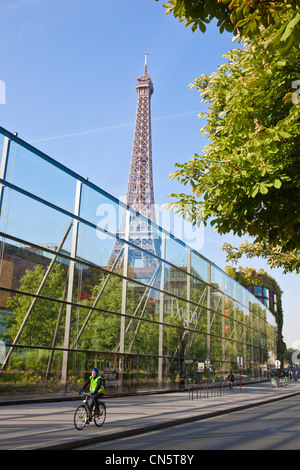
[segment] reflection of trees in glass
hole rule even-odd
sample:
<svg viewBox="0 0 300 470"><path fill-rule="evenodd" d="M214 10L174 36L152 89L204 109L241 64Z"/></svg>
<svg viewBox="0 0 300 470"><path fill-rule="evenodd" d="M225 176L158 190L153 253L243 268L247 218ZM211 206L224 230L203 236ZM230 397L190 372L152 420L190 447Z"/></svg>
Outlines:
<svg viewBox="0 0 300 470"><path fill-rule="evenodd" d="M32 345L50 345L53 337L60 307L60 303L38 298L25 326L21 336L21 340L23 344ZM5 339L9 341L15 338L19 330L27 312L33 300L32 296L17 294L8 299L8 307L12 309L13 313L11 317L7 318L5 323L6 331ZM65 282L65 271L59 264L55 264L52 269L41 292L42 296L58 299L62 298ZM38 265L32 271L27 270L25 275L21 278L19 289L20 291L35 294L41 283L45 273L45 268Z"/></svg>
<svg viewBox="0 0 300 470"><path fill-rule="evenodd" d="M163 299L164 325L162 329L163 335L164 374L179 374L183 377L192 363L209 359L213 365L228 363L236 363L236 357L243 356L245 362L260 362L265 360L268 350L273 350L274 346L270 337L275 338L275 332L266 321L266 310L258 304L249 304L250 313L239 304L218 291L213 285L209 285L181 271L180 276L169 277L168 289L177 293L173 296L132 281L127 282L124 353L157 356L159 349L159 314L161 295ZM119 276L102 272L95 268L85 269L76 269L75 275L73 301L70 339L70 348L95 351L120 353L120 333L122 302L123 279ZM22 334L20 344L51 347L60 314L61 318L54 345L60 348L63 344L65 324L65 303L38 298ZM6 321L7 338L13 340L32 301L32 297L18 294L9 299L9 306L14 312L13 316ZM56 262L41 292L43 296L59 300L63 299L67 278L67 267ZM37 266L31 271L27 271L20 282L20 291L36 293L45 272L45 267ZM81 329L90 314L90 318L81 333ZM157 357L151 367L157 369ZM103 287L102 294L96 303L97 296ZM80 331L79 340L75 340Z"/></svg>
<svg viewBox="0 0 300 470"><path fill-rule="evenodd" d="M92 349L102 351L110 351L119 352L120 346L120 337L121 319L120 314L122 310L122 297L123 279L117 276L111 275L98 301L95 305L95 300L105 281L107 275L101 275L98 283L91 289L92 295L90 300L85 303L90 306L94 305L95 309L92 314L82 334L77 347L84 349ZM156 320L155 315L155 307L158 301L150 295L149 288L127 281L126 309L125 332L125 352L145 354L156 354L158 349L157 330L157 324L151 321ZM80 308L80 327L82 326L88 314L89 310Z"/></svg>
<svg viewBox="0 0 300 470"><path fill-rule="evenodd" d="M269 275L265 271L261 269L257 271L252 268L241 268L243 267L234 268L230 266L226 266L225 270L231 277L235 279L243 286L254 293L254 286L261 286L269 290L271 295L269 309L273 314L278 326L278 332L277 343L276 345L278 358L279 358L283 364L283 354L286 348L286 346L283 340L282 330L283 326L283 313L281 295L282 297L282 292L276 280ZM262 315L265 310L261 308L261 306L258 301L255 308L258 309L259 315ZM277 296L277 303L276 308L272 299L275 293ZM269 332L273 327L269 328Z"/></svg>
<svg viewBox="0 0 300 470"><path fill-rule="evenodd" d="M95 305L96 309L92 313L79 340L77 347L81 349L105 351L114 351L116 348L120 339L120 316L109 312L121 313L122 291L122 279L115 276L111 276L97 304ZM105 281L106 276L100 276L99 283L91 289L92 296L89 301L85 301L86 305L92 306L102 285ZM82 326L90 310L80 308L80 319L78 327Z"/></svg>
<svg viewBox="0 0 300 470"><path fill-rule="evenodd" d="M175 327L164 327L164 340L165 354L169 358L168 366L170 370L177 370L181 377L184 377L186 368L185 360L190 359L196 361L200 359L202 360L206 359L207 339L206 333L207 331L207 288L205 284L191 277L189 298L192 303L181 299L187 298L188 294L187 281L182 285L180 290L175 286L177 294L183 298L169 297L165 300L165 309L168 314L165 318L165 322Z"/></svg>

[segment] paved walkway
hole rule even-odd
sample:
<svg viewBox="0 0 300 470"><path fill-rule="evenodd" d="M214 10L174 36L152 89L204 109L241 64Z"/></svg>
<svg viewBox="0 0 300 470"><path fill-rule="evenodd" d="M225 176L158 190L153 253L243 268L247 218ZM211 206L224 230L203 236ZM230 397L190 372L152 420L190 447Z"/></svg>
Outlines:
<svg viewBox="0 0 300 470"><path fill-rule="evenodd" d="M196 392L192 398L188 391L148 395L111 398L107 397L105 401L107 408L107 419L103 427L97 428L93 423L78 432L74 427L73 422L74 411L81 401L4 406L0 407L0 449L70 449L94 443L147 432L152 430L166 428L174 425L203 419L218 415L272 402L300 394L300 382L290 382L285 386L278 388L271 388L270 382L242 386L241 393L237 387L237 393L218 396L204 396L203 392L197 397Z"/></svg>

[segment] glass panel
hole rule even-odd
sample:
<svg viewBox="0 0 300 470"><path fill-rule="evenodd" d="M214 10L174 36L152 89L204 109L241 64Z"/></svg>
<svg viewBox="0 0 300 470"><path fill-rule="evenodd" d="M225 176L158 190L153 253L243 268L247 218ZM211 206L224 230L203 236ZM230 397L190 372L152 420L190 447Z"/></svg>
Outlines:
<svg viewBox="0 0 300 470"><path fill-rule="evenodd" d="M181 268L186 270L188 265L188 250L178 242L173 239L169 237L167 237L166 242L166 250L165 259L169 262Z"/></svg>
<svg viewBox="0 0 300 470"><path fill-rule="evenodd" d="M76 187L76 179L55 166L44 160L36 154L19 145L11 141L8 163L8 170L7 175L13 175L11 183L39 197L68 211L73 212Z"/></svg>
<svg viewBox="0 0 300 470"><path fill-rule="evenodd" d="M191 273L199 278L204 280L205 282L209 282L209 274L211 266L208 262L204 260L201 256L193 252L191 254Z"/></svg>
<svg viewBox="0 0 300 470"><path fill-rule="evenodd" d="M0 223L1 231L18 238L43 247L58 247L72 220L65 215L57 211L17 192L12 190L11 192L5 191L4 198L4 210L6 213L6 217L1 219ZM70 253L70 241L71 239L70 234L64 245L64 249Z"/></svg>
<svg viewBox="0 0 300 470"><path fill-rule="evenodd" d="M119 242L120 256L117 260L117 252L114 257L113 250L116 243L116 239L108 234L104 234L95 228L84 223L80 223L78 229L78 237L77 250L78 258L86 261L97 266L101 266L107 270L111 271L115 260L117 263L114 268L114 272L123 272L122 265L123 267L123 254L124 242Z"/></svg>
<svg viewBox="0 0 300 470"><path fill-rule="evenodd" d="M260 286L255 286L255 295L262 296L263 290L264 289Z"/></svg>
<svg viewBox="0 0 300 470"><path fill-rule="evenodd" d="M127 209L114 198L87 181L82 180L80 206L80 221L74 225L72 215L75 208L76 175L37 151L30 152L17 138L17 144L11 143L6 175L7 181L32 194L26 195L16 189L4 188L0 228L6 236L2 237L0 280L1 335L8 351L15 336L20 331L19 343L11 355L7 373L0 376L0 393L3 393L5 380L14 391L14 374L22 374L22 393L26 395L30 390L39 394L42 376L45 389L50 385L55 393L60 393L60 380L62 368L67 309L70 314L70 338L67 393L73 393L89 374L92 365L97 366L105 373L109 394L155 389L159 386L171 389L183 387L187 380L195 382L211 380L213 374L218 378L227 377L229 368L236 368L236 357L244 357L243 374L245 378L260 378L262 369L265 375L276 358L276 320L268 309L268 293L265 289L264 304L215 265L168 234L132 210L128 234L125 226ZM21 323L29 311L29 315L24 330L20 330ZM212 368L205 367L203 372L200 365L208 359ZM55 251L63 241L62 247L54 262ZM71 247L76 255L75 263L71 262ZM0 132L0 149L5 140ZM46 200L39 203L32 195ZM263 292L259 285L254 293ZM162 260L164 238L165 242L165 254ZM45 274L51 265L46 279Z"/></svg>
<svg viewBox="0 0 300 470"><path fill-rule="evenodd" d="M124 206L113 198L114 197L108 198L104 193L95 189L87 183L83 183L82 187L82 191L80 211L80 216L88 222L97 227L99 240L105 240L105 235L106 233L115 235L117 233L124 239L124 234L122 231L122 226L125 222L124 217L125 212L124 210ZM121 233L118 232L121 228Z"/></svg>

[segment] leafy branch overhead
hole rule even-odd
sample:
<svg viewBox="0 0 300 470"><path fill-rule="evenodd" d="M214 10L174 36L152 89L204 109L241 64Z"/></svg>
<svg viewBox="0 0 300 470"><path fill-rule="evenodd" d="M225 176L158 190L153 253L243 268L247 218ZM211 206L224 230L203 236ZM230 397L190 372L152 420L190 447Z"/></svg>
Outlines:
<svg viewBox="0 0 300 470"><path fill-rule="evenodd" d="M299 49L300 7L298 3L289 0L276 2L236 0L229 2L224 0L214 1L170 0L167 11L193 27L200 22L209 23L213 18L217 18L219 27L240 35L245 47L232 50L225 55L226 63L218 67L217 72L197 78L190 86L199 92L203 102L208 104L208 110L198 116L205 119L205 124L201 131L208 139L208 144L203 150L201 155L195 154L188 162L175 165L177 170L170 176L191 187L191 193L171 194L177 200L168 206L184 214L188 206L188 217L195 223L199 222L200 213L206 225L209 221L220 234L234 233L239 236L252 236L257 247L263 247L271 260L273 255L293 253L292 257L284 256L287 270L298 269L300 258L300 119L300 62ZM253 21L258 22L258 28L249 28Z"/></svg>
<svg viewBox="0 0 300 470"><path fill-rule="evenodd" d="M259 38L262 27L273 32L271 40L274 46L283 48L286 53L296 44L299 49L300 41L300 8L298 0L278 0L274 1L258 0L170 0L162 5L166 8L166 14L173 14L180 22L185 21L185 27L191 26L192 31L200 30L203 34L206 30L206 24L210 23L213 19L217 19L217 25L221 33L227 31L245 38L254 39Z"/></svg>
<svg viewBox="0 0 300 470"><path fill-rule="evenodd" d="M281 247L271 247L263 243L252 243L245 241L238 247L233 246L232 244L226 243L223 245L223 249L227 254L227 260L237 264L239 259L244 255L248 258L260 257L266 259L268 264L272 268L283 268L283 274L293 271L300 274L300 259L298 250L293 250L288 253L282 253Z"/></svg>

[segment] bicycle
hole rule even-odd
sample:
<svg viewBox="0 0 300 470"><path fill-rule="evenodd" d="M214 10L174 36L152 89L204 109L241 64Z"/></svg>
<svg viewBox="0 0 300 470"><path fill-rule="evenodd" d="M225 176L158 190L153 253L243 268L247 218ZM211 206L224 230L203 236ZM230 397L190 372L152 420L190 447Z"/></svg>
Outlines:
<svg viewBox="0 0 300 470"><path fill-rule="evenodd" d="M93 410L92 412L88 401L91 396L90 394L84 392L83 404L79 406L75 411L74 416L74 424L77 430L82 430L85 426L90 424L93 419L96 426L100 427L104 424L106 417L106 406L104 402L98 401L99 411Z"/></svg>

